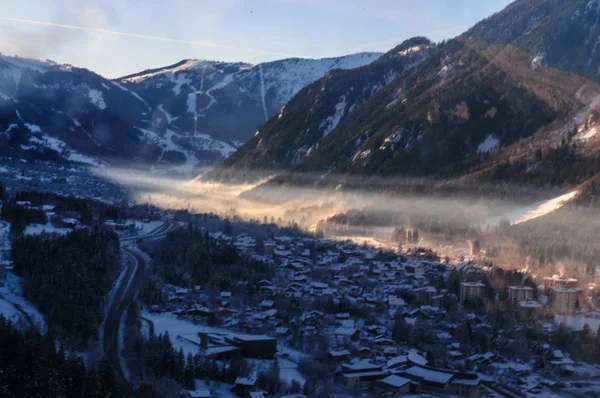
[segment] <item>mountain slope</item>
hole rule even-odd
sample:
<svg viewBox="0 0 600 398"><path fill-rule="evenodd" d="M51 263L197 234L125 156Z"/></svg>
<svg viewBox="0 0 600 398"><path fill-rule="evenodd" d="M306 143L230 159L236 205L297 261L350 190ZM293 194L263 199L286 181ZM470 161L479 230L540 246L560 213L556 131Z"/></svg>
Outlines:
<svg viewBox="0 0 600 398"><path fill-rule="evenodd" d="M136 166L190 176L197 167L213 163L231 154L271 115L277 113L283 104L305 85L319 78L333 68L349 68L362 65L378 58L379 54L365 53L344 57L320 60L289 59L254 66L241 63L225 63L206 61L183 61L170 67L147 71L112 81L87 70L48 61L29 60L16 57L0 56L0 155L14 158L41 159L63 162L78 162L94 165Z"/></svg>
<svg viewBox="0 0 600 398"><path fill-rule="evenodd" d="M0 56L0 143L3 156L63 159L93 164L101 163L100 159L119 161L126 159L143 162L152 158L156 148L139 137L138 132L133 128L134 122L142 117L147 108L128 93L121 90L105 79L89 71L68 66L13 57Z"/></svg>
<svg viewBox="0 0 600 398"><path fill-rule="evenodd" d="M394 189L391 185L379 186L387 179L401 177L430 177L447 182L512 181L531 183L543 181L549 185L581 183L581 178L568 177L568 170L553 179L536 175L538 166L545 173L558 156L567 164L585 156L596 156L599 145L589 138L595 135L590 119L600 101L600 91L595 83L599 64L589 40L597 28L595 16L600 16L600 7L592 7L597 1L520 0L479 24L458 38L437 46L435 52L417 66L406 70L339 122L333 130L310 144L310 152L296 161L254 163L248 157L261 158L261 154L302 152L303 142L285 141L285 137L295 134L313 108L307 107L305 113L299 112L280 129L266 141L256 137L239 150L214 173L208 176L249 176L249 166L281 172L264 187L294 184L352 188ZM309 102L307 90L303 90L290 103ZM565 156L555 153L563 141L570 148ZM590 161L584 161L577 170L594 169ZM538 142L551 143L549 149L540 148ZM263 129L277 123L273 118ZM570 41L571 50L563 48Z"/></svg>
<svg viewBox="0 0 600 398"><path fill-rule="evenodd" d="M414 38L403 43L387 53L375 62L357 69L332 71L319 80L300 91L281 111L278 115L272 118L242 147L206 177L227 180L235 177L235 169L252 170L259 176L263 176L271 171L293 166L310 154L315 149L314 144L335 130L339 123L358 109L366 101L406 70L413 68L425 59L433 52L435 47L426 38Z"/></svg>
<svg viewBox="0 0 600 398"><path fill-rule="evenodd" d="M240 63L226 63L209 61L187 60L166 68L148 71L115 80L121 85L135 92L147 100L152 108L161 110L154 115L156 123L168 124L176 131L200 134L207 134L217 139L240 144L248 140L261 124L277 113L302 88L320 78L333 69L351 69L371 63L382 54L376 53L363 53L342 57L316 60L308 59L288 59L255 65Z"/></svg>

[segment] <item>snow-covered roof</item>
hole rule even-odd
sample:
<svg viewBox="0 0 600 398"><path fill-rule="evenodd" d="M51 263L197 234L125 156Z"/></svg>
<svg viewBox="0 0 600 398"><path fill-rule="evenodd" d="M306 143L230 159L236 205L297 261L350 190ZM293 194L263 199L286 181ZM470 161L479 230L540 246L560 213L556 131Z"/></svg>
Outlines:
<svg viewBox="0 0 600 398"><path fill-rule="evenodd" d="M368 361L356 361L358 362L343 364L342 366L343 370L360 371L364 371L376 369L381 369L381 366L372 363Z"/></svg>
<svg viewBox="0 0 600 398"><path fill-rule="evenodd" d="M406 355L402 355L390 359L389 361L388 359L387 366L388 368L392 368L399 365L403 364L408 363L408 358Z"/></svg>
<svg viewBox="0 0 600 398"><path fill-rule="evenodd" d="M419 366L413 366L405 371L405 373L412 376L417 377L429 382L440 384L445 384L449 382L455 375L453 373L441 372L436 370L424 368Z"/></svg>
<svg viewBox="0 0 600 398"><path fill-rule="evenodd" d="M408 379L397 375L391 375L381 380L380 379L380 383L386 384L396 388L399 388L411 382L412 381Z"/></svg>
<svg viewBox="0 0 600 398"><path fill-rule="evenodd" d="M253 386L255 385L256 381L256 379L255 378L245 377L239 377L235 380L234 384L238 385Z"/></svg>

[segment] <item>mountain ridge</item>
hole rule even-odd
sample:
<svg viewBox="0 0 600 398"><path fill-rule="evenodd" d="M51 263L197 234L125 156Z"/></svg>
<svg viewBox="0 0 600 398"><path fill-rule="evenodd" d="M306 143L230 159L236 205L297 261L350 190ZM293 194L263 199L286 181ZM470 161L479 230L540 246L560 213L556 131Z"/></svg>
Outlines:
<svg viewBox="0 0 600 398"><path fill-rule="evenodd" d="M595 45L589 40L600 27L600 1L518 0L503 10L482 21L462 35L437 45L433 53L417 66L399 75L355 111L340 121L336 128L312 143L310 153L299 162L285 163L246 163L241 155L267 153L271 151L297 152L302 146L270 147L254 138L204 178L228 182L253 181L267 176L249 172L249 165L275 176L262 185L264 189L300 185L355 189L368 189L370 178L431 177L460 186L464 177L473 182L542 184L549 187L574 186L593 176L592 167L599 145L592 143L596 126L600 74L589 71L599 71L600 59L595 58ZM575 168L560 173L561 178L551 178L549 166L557 156ZM538 144L542 137L551 135L552 146L546 150ZM505 154L508 148L519 148L520 159ZM574 50L561 58L568 41ZM290 103L303 101L297 97L308 95L304 89ZM292 127L304 117L300 113L297 121L287 121ZM273 117L263 128L279 122ZM279 137L286 135L285 126L280 129ZM325 84L325 78L313 84ZM373 69L374 63L363 68ZM253 191L261 192L261 185Z"/></svg>
<svg viewBox="0 0 600 398"><path fill-rule="evenodd" d="M48 160L72 162L82 161L91 165L111 165L125 167L141 167L189 176L193 176L197 169L227 156L246 140L263 121L280 110L276 101L265 101L265 95L269 94L281 102L294 95L306 81L316 80L335 66L348 67L365 64L380 56L377 52L329 59L326 66L318 61L286 60L270 63L263 68L263 64L229 63L184 60L169 66L147 70L124 78L109 80L89 70L68 65L60 65L52 61L31 60L18 57L0 56L0 140L3 156L34 160L38 158ZM132 80L151 80L155 77L169 79L169 74L175 81L156 95L146 95ZM235 99L245 95L249 115L239 114L234 124L227 116L237 109L231 106ZM223 108L221 113L211 114L211 122L220 128L219 132L193 125L202 117L202 110L209 112ZM187 98L194 79L205 81L208 88L191 100ZM232 73L253 69L253 75L229 87ZM277 79L282 74L287 76L287 91L277 90ZM296 65L312 67L305 74L295 79ZM260 92L264 79L274 87L268 94ZM204 74L210 66L214 76ZM202 62L201 69L190 67ZM241 125L245 126L241 131L234 128Z"/></svg>

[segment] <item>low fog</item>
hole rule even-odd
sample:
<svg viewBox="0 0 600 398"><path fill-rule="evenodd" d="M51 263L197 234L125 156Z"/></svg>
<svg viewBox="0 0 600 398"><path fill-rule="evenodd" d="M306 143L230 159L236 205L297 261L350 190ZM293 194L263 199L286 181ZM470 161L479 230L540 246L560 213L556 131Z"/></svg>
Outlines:
<svg viewBox="0 0 600 398"><path fill-rule="evenodd" d="M213 213L225 217L277 224L283 226L295 224L305 231L322 233L326 238L347 239L380 247L393 248L412 246L430 247L442 255L454 259L481 255L486 258L495 257L494 262L519 269L532 267L528 255L516 247L521 239L513 235L520 225L530 225L534 219L548 224L548 228L536 228L543 240L547 240L544 234L562 229L555 224L563 222L547 217L576 196L575 191L561 195L549 192L535 196L546 195L546 199L514 200L460 196L433 196L397 193L393 194L347 190L338 185L335 189L309 188L271 187L260 182L253 184L223 184L195 179L160 176L135 170L102 168L95 170L97 174L130 188L137 202L150 204L167 209L182 209L194 213ZM398 238L398 228L403 235L410 231L418 230L418 239L407 242ZM503 247L501 256L494 253L498 247ZM565 265L556 263L556 269L564 269ZM386 181L381 179L381 187L385 187ZM436 181L420 181L432 185Z"/></svg>

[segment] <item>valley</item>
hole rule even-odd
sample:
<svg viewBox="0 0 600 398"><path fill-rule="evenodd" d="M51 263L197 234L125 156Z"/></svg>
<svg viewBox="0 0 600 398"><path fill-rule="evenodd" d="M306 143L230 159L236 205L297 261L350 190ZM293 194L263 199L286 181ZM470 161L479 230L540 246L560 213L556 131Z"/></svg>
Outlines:
<svg viewBox="0 0 600 398"><path fill-rule="evenodd" d="M600 88L600 0L517 0L489 16L478 15L489 3L461 7L433 2L400 7L394 3L332 7L316 2L277 1L266 4L221 3L224 12L210 2L189 2L184 10L158 2L131 9L130 2L110 4L68 3L56 23L0 16L0 37L8 37L0 57L0 387L6 397L236 397L245 398L538 397L597 396L600 388ZM75 54L68 47L113 55L88 59L97 69L3 53L26 37L25 53ZM453 37L421 36L430 21L447 28L458 7L477 17ZM275 55L325 51L328 57L278 59ZM150 9L162 18L149 34L142 33ZM41 29L27 37L4 26L9 23ZM52 33L77 30L82 37L62 38ZM196 37L203 30L202 41L177 38L180 31ZM122 31L101 26L121 25L120 18L131 21ZM390 27L384 41L369 42ZM290 20L277 9L296 11ZM141 72L104 76L125 69ZM175 25L172 15L189 22Z"/></svg>

